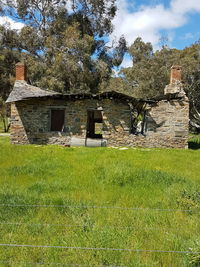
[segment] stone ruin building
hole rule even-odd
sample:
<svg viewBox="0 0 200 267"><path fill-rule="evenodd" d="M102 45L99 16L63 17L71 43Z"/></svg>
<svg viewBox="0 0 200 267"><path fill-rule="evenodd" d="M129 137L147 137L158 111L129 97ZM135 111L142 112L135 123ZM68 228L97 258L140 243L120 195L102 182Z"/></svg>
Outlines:
<svg viewBox="0 0 200 267"><path fill-rule="evenodd" d="M11 140L12 144L56 144L68 146L117 146L140 147L157 147L180 148L187 148L189 112L189 104L188 99L183 90L183 86L181 82L181 66L173 66L171 69L171 75L170 84L166 86L163 97L147 100L139 100L125 94L114 91L105 92L96 94L63 94L39 88L31 85L26 82L26 69L24 64L18 63L16 66L16 80L14 87L7 100L11 105Z"/></svg>

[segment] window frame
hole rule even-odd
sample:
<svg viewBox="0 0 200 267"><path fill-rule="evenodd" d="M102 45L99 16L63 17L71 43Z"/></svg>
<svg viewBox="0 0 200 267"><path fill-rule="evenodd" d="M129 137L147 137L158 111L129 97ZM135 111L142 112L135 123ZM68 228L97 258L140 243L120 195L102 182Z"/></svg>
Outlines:
<svg viewBox="0 0 200 267"><path fill-rule="evenodd" d="M62 107L55 107L54 109L54 107L50 109L50 123L49 128L50 132L56 132L54 133L60 132L64 132L65 124L65 117L66 117L65 115L65 111L66 109ZM52 130L52 111L63 111L64 116L63 121L63 125L61 130Z"/></svg>

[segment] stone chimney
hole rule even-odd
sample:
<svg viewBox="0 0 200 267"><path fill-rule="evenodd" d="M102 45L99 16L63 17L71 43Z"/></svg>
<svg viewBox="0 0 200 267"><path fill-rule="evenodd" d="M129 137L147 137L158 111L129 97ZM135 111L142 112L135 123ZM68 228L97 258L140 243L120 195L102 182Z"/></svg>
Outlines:
<svg viewBox="0 0 200 267"><path fill-rule="evenodd" d="M182 77L182 67L177 65L175 65L171 67L170 84L165 87L164 91L165 95L170 94L174 94L178 93L181 97L181 95L185 95L185 92L183 90L183 86L181 81Z"/></svg>
<svg viewBox="0 0 200 267"><path fill-rule="evenodd" d="M182 73L182 67L180 66L172 66L171 69L171 71L170 84L174 84L181 83Z"/></svg>
<svg viewBox="0 0 200 267"><path fill-rule="evenodd" d="M20 62L16 64L16 81L26 81L26 65L23 63Z"/></svg>

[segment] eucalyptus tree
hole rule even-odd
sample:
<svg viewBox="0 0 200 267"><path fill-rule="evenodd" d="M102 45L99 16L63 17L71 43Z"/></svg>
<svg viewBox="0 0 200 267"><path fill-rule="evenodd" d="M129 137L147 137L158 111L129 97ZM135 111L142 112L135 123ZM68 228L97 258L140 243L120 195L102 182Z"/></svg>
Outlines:
<svg viewBox="0 0 200 267"><path fill-rule="evenodd" d="M126 41L122 36L118 43L109 44L105 41L113 29L112 22L116 12L116 0L17 0L13 1L9 0L4 0L8 5L4 8L4 12L24 22L24 26L19 34L19 41L18 47L23 52L22 57L26 60L29 71L29 78L32 83L55 90L67 92L72 91L79 91L83 92L90 91L98 91L101 85L107 81L111 75L113 66L117 66L121 64L126 47Z"/></svg>
<svg viewBox="0 0 200 267"><path fill-rule="evenodd" d="M187 95L188 95L190 102L190 125L199 132L200 132L200 40L195 43L188 47L187 47L181 51L180 52L180 64L182 65L183 69L183 79Z"/></svg>
<svg viewBox="0 0 200 267"><path fill-rule="evenodd" d="M199 41L192 45L181 50L175 49L171 49L167 46L163 46L160 50L154 52L151 44L143 42L142 38L137 38L129 48L129 53L132 58L133 63L132 67L122 69L121 74L122 74L121 83L123 79L123 84L122 89L138 98L151 98L157 96L163 95L165 86L169 83L170 69L172 65L181 65L183 70L182 81L184 85L184 89L190 101L190 125L200 131L200 41Z"/></svg>
<svg viewBox="0 0 200 267"><path fill-rule="evenodd" d="M12 88L14 80L14 71L15 63L19 61L21 52L17 47L19 46L18 43L18 35L16 31L14 30L8 29L2 26L0 26L0 97L5 100Z"/></svg>
<svg viewBox="0 0 200 267"><path fill-rule="evenodd" d="M2 121L4 127L4 131L7 132L9 129L9 123L8 119L9 111L9 106L5 105L5 101L8 96L8 95L12 89L14 81L14 69L15 63L19 61L21 52L21 51L15 48L18 47L18 36L16 31L8 29L2 26L0 26L0 121Z"/></svg>

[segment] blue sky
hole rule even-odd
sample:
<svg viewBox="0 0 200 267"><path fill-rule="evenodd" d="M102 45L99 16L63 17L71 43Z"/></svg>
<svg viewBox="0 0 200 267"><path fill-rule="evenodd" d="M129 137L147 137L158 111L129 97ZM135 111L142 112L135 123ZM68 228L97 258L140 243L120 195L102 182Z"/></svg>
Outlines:
<svg viewBox="0 0 200 267"><path fill-rule="evenodd" d="M199 26L200 22L200 0L118 0L118 11L117 16L114 21L115 29L113 37L122 34L124 34L130 45L133 42L136 36L142 36L145 41L149 41L153 43L155 49L159 48L159 39L163 36L168 37L170 47L175 47L182 50L185 47L196 41L200 38L200 30Z"/></svg>
<svg viewBox="0 0 200 267"><path fill-rule="evenodd" d="M139 35L146 42L152 42L155 51L160 48L160 38L164 36L168 38L168 44L170 48L174 48L181 49L192 44L200 38L200 0L117 0L118 6L118 12L113 22L114 24L114 31L110 37L112 40L117 39L123 34L128 42L129 46ZM127 56L122 64L126 67L131 65L131 59Z"/></svg>
<svg viewBox="0 0 200 267"><path fill-rule="evenodd" d="M110 40L118 40L122 34L127 39L129 46L139 35L146 42L148 41L152 43L155 50L160 48L160 38L163 36L168 38L168 43L169 47L181 49L192 44L200 38L200 0L117 0L118 12L113 22L114 26L114 30L110 37ZM9 22L11 27L20 30L24 24L14 21L8 17L0 17L0 24L4 24L5 22ZM123 66L129 66L131 63L130 57L126 57L123 63Z"/></svg>

